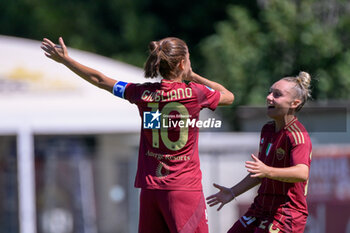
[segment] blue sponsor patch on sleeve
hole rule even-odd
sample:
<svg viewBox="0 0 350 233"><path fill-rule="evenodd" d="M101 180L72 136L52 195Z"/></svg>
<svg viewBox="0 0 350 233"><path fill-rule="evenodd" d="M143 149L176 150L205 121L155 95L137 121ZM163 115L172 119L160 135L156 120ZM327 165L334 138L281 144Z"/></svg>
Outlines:
<svg viewBox="0 0 350 233"><path fill-rule="evenodd" d="M113 93L114 95L124 99L124 95L125 89L128 83L127 82L119 81L116 83L115 84L113 88Z"/></svg>
<svg viewBox="0 0 350 233"><path fill-rule="evenodd" d="M215 90L205 85L205 87L211 91L215 91Z"/></svg>

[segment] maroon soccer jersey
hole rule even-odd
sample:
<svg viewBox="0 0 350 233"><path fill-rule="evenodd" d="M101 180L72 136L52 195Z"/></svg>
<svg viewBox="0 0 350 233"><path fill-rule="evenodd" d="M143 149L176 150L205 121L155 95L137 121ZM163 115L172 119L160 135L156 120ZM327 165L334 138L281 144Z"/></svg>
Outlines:
<svg viewBox="0 0 350 233"><path fill-rule="evenodd" d="M125 85L125 91L122 96L126 99L138 106L139 111L142 121L138 163L138 167L135 182L135 187L151 189L176 190L202 190L201 180L202 176L200 169L198 153L198 129L195 125L199 118L200 109L207 108L214 110L217 106L220 98L220 92L211 89L203 85L190 82L189 84L176 82L163 79L161 83L129 84Z"/></svg>
<svg viewBox="0 0 350 233"><path fill-rule="evenodd" d="M305 164L310 168L312 144L308 134L303 125L295 118L279 132L275 132L275 125L273 121L265 124L261 132L259 155L259 159L267 165L273 167L290 167L299 164ZM255 212L256 216L271 214L275 213L276 211L281 212L288 211L289 209L296 210L305 214L308 214L306 201L307 187L307 182L288 183L266 178L263 178L258 191L258 195L254 200L254 202L251 208ZM284 215L289 213L280 213Z"/></svg>

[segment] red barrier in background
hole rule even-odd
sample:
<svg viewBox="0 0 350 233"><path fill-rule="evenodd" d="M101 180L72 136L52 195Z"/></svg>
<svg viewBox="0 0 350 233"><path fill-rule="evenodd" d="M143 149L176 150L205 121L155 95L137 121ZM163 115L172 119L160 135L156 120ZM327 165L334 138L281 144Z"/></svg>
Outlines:
<svg viewBox="0 0 350 233"><path fill-rule="evenodd" d="M310 173L310 179L307 198L309 209L309 215L306 233L350 233L350 146L330 145L326 146L318 147L313 150L313 155Z"/></svg>
<svg viewBox="0 0 350 233"><path fill-rule="evenodd" d="M307 222L307 226L304 233L346 233L350 232L350 204L349 200L347 201L340 201L330 200L328 201L309 201L308 205L309 209L309 214Z"/></svg>

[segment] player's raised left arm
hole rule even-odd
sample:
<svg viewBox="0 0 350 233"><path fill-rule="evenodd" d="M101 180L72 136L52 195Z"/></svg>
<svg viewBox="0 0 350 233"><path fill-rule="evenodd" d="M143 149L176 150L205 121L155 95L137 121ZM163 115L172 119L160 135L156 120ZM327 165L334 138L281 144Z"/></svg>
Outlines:
<svg viewBox="0 0 350 233"><path fill-rule="evenodd" d="M113 90L113 86L117 81L106 76L100 72L96 70L79 63L73 59L68 55L68 51L61 36L59 39L59 46L58 46L48 39L44 38L42 42L41 48L45 51L45 55L49 58L55 61L64 65L79 76L90 83L98 87L106 90L110 92Z"/></svg>
<svg viewBox="0 0 350 233"><path fill-rule="evenodd" d="M309 168L307 165L303 164L298 164L294 166L281 168L267 166L255 156L252 153L252 157L253 161L247 161L246 163L246 167L248 172L252 173L251 177L267 178L284 182L293 183L299 182L303 182L308 180L309 172Z"/></svg>

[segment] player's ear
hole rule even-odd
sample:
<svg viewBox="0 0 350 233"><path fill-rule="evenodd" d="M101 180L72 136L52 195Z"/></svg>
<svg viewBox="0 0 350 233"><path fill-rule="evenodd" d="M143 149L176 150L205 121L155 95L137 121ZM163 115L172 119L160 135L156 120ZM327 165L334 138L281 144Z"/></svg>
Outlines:
<svg viewBox="0 0 350 233"><path fill-rule="evenodd" d="M178 68L181 70L184 70L185 68L185 60L183 59L182 58L178 64Z"/></svg>
<svg viewBox="0 0 350 233"><path fill-rule="evenodd" d="M291 103L291 108L295 109L303 102L299 99L294 99Z"/></svg>

